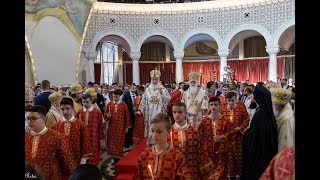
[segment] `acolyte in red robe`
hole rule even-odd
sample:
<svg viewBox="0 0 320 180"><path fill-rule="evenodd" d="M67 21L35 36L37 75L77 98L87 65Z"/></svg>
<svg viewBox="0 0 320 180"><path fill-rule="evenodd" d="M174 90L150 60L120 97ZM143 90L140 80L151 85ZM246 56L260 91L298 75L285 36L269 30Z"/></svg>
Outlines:
<svg viewBox="0 0 320 180"><path fill-rule="evenodd" d="M57 131L64 135L65 140L67 141L69 145L75 161L76 161L79 166L80 162L81 158L85 157L89 157L92 155L91 148L88 135L86 131L85 123L78 119L74 117L68 121L68 122L64 120L59 121L53 125L52 129Z"/></svg>
<svg viewBox="0 0 320 180"><path fill-rule="evenodd" d="M125 138L126 130L132 127L130 117L129 111L126 104L120 100L116 104L113 102L108 103L107 107L105 111L104 116L107 122L108 122L107 139L107 154L115 156L119 158L121 158L123 153ZM111 114L111 118L107 118L107 114L110 112Z"/></svg>
<svg viewBox="0 0 320 180"><path fill-rule="evenodd" d="M189 124L185 124L187 125L181 127L181 129L175 124L173 124L170 133L168 137L168 143L172 146L181 151L184 155L186 159L187 165L190 171L191 176L193 180L196 180L200 177L199 170L198 160L199 156L199 149L200 143L199 138L199 134L197 130Z"/></svg>
<svg viewBox="0 0 320 180"><path fill-rule="evenodd" d="M223 120L228 122L229 123L225 122L226 126L224 128L224 135L227 141L229 142L234 145L228 150L226 157L227 157L227 164L226 168L227 174L228 176L232 176L241 175L242 161L243 139L244 133L249 124L250 117L249 116L245 106L242 101L238 101L237 100L235 109L231 110L229 109L227 104L224 105L226 106L221 106L220 110L222 115L224 116ZM240 128L237 131L236 128Z"/></svg>
<svg viewBox="0 0 320 180"><path fill-rule="evenodd" d="M98 167L99 165L101 155L100 142L102 140L104 140L104 132L102 118L102 113L101 113L100 109L94 108L93 107L88 109L88 116L86 111L87 109L83 108L78 111L75 117L79 119L85 123L87 132L89 137L89 141L91 145L92 156L88 159L87 164L90 164L94 165Z"/></svg>
<svg viewBox="0 0 320 180"><path fill-rule="evenodd" d="M200 167L200 171L202 179L217 179L222 180L227 179L227 169L225 168L227 165L227 156L230 148L233 149L233 145L232 142L229 142L228 139L229 134L226 132L228 125L229 121L225 121L223 115L219 117L215 123L214 123L212 118L209 114L209 116L204 117L200 125L198 130L200 135L200 142L201 146L200 153L201 154L200 159L199 165ZM217 135L223 137L217 142L214 140Z"/></svg>
<svg viewBox="0 0 320 180"><path fill-rule="evenodd" d="M170 99L169 102L167 106L167 115L171 117L172 121L172 124L174 124L172 110L173 105L177 102L181 102L183 95L183 94L180 89L178 89L174 90L170 95Z"/></svg>
<svg viewBox="0 0 320 180"><path fill-rule="evenodd" d="M25 159L28 163L38 165L41 169L41 171L44 175L46 180L66 180L76 168L79 165L74 160L71 152L66 142L63 138L58 132L51 129L48 129L36 136L30 132L26 132L25 137Z"/></svg>
<svg viewBox="0 0 320 180"><path fill-rule="evenodd" d="M144 129L145 131L144 122L144 118L141 111L139 109L140 104L142 99L141 96L136 96L134 103L135 110L137 111L134 111L139 113L135 116L135 126L134 126L132 142L134 145L138 145L145 137L144 136Z"/></svg>
<svg viewBox="0 0 320 180"><path fill-rule="evenodd" d="M189 170L184 156L179 150L175 148L170 145L167 150L163 151L161 154L157 155L156 150L155 152L154 146L146 149L141 155L138 160L138 168L135 174L135 180L152 180L152 175L154 180L162 180L167 179L169 180L174 179L183 180L187 179L191 179Z"/></svg>

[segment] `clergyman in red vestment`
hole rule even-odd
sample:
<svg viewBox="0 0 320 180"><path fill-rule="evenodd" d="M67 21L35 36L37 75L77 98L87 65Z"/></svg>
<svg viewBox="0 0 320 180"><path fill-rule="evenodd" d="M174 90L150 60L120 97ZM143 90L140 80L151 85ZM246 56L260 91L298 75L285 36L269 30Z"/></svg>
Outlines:
<svg viewBox="0 0 320 180"><path fill-rule="evenodd" d="M30 164L38 166L43 174L46 180L67 180L68 178L78 165L74 160L70 151L69 147L66 142L60 134L56 130L48 129L45 125L44 118L46 114L46 111L44 107L39 105L29 107L31 108L27 110L27 116L26 118L29 124L30 131L25 133L25 161Z"/></svg>
<svg viewBox="0 0 320 180"><path fill-rule="evenodd" d="M100 109L95 108L92 106L93 100L90 94L85 94L82 96L82 100L83 108L78 111L75 117L79 119L85 123L87 131L89 137L89 141L91 145L92 156L89 158L87 163L90 164L94 165L98 167L99 165L101 155L101 151L104 147L105 149L104 133L102 115Z"/></svg>
<svg viewBox="0 0 320 180"><path fill-rule="evenodd" d="M167 139L170 131L171 125L171 120L169 116L163 113L160 113L151 120L151 127L150 125L152 139L155 144L145 150L140 156L138 160L138 168L135 174L135 180L151 180L174 179L180 179L178 180L187 179L191 179L190 174L185 157L180 151L168 143Z"/></svg>
<svg viewBox="0 0 320 180"><path fill-rule="evenodd" d="M141 111L140 111L139 107L142 99L142 95L144 94L144 90L145 90L143 86L139 85L137 87L138 96L136 96L134 103L134 104L135 124L133 132L133 136L132 141L134 145L136 145L138 144L145 138L144 133L145 129L144 118Z"/></svg>
<svg viewBox="0 0 320 180"><path fill-rule="evenodd" d="M197 180L200 176L199 171L199 167L198 163L200 143L198 130L193 127L192 125L187 122L187 116L186 105L182 102L175 102L177 103L173 104L172 111L175 123L172 126L168 139L169 144L174 147L181 151L184 155L186 159L188 167L190 171L192 179Z"/></svg>
<svg viewBox="0 0 320 180"><path fill-rule="evenodd" d="M73 101L70 97L66 97L61 100L60 105L64 118L56 123L52 126L52 129L57 131L61 133L62 134L69 145L75 161L80 165L81 164L85 164L88 158L92 155L91 146L90 144L88 135L86 131L85 123L78 119L73 116L74 107L73 106Z"/></svg>
<svg viewBox="0 0 320 180"><path fill-rule="evenodd" d="M221 136L224 132L224 127L227 126L227 122L223 120L224 116L220 112L220 98L214 96L209 99L210 114L204 117L198 129L200 136L200 142L201 146L200 153L201 155L199 164L200 168L201 178L204 179L227 179L227 174L226 176L224 165L225 167L225 154L228 150L228 145L225 140L226 138Z"/></svg>
<svg viewBox="0 0 320 180"><path fill-rule="evenodd" d="M128 133L128 129L132 127L130 117L129 111L126 104L122 101L120 99L122 92L120 89L118 89L114 91L113 102L110 102L107 106L105 110L104 116L107 122L108 122L107 139L107 154L110 155L120 158L122 157L123 153L125 138L125 134Z"/></svg>
<svg viewBox="0 0 320 180"><path fill-rule="evenodd" d="M229 91L226 95L226 103L224 107L221 103L220 113L224 116L223 121L228 121L231 123L224 123L229 126L223 128L225 128L224 132L229 134L225 135L227 141L234 146L229 148L227 153L227 157L226 164L227 162L226 171L228 176L233 177L238 177L241 175L242 163L243 139L245 131L248 127L250 118L243 102L237 100L237 95L234 91Z"/></svg>

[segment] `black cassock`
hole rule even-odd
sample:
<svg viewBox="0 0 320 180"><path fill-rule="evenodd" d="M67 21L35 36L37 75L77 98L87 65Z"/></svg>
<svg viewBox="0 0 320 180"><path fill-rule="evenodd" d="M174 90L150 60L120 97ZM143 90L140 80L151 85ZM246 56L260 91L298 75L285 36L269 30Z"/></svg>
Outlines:
<svg viewBox="0 0 320 180"><path fill-rule="evenodd" d="M244 135L243 148L243 162L241 180L258 180L265 170L274 156L277 154L278 146L276 121L271 108L272 108L270 94L269 93L265 94L260 94L253 96L259 105L250 123L250 127L246 131Z"/></svg>

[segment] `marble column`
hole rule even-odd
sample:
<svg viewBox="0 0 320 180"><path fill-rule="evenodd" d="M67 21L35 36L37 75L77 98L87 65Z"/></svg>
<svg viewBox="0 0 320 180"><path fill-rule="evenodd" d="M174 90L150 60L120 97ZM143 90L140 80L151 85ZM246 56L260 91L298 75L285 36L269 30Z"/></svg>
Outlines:
<svg viewBox="0 0 320 180"><path fill-rule="evenodd" d="M95 82L94 71L94 63L95 59L91 59L93 58L87 60L89 60L89 64L88 62L89 66L89 81L87 82L92 81L90 82Z"/></svg>
<svg viewBox="0 0 320 180"><path fill-rule="evenodd" d="M133 83L137 84L135 85L140 85L140 79L139 64L139 60L141 56L141 52L132 52L131 51L130 56L132 60L132 67Z"/></svg>
<svg viewBox="0 0 320 180"><path fill-rule="evenodd" d="M89 70L88 74L89 74L88 76L89 80L88 78L87 82L92 81L90 82L95 82L94 73L94 62L97 58L97 52L93 52L85 51L84 49L84 53L85 53L84 55L86 59L87 57L88 63L88 72Z"/></svg>
<svg viewBox="0 0 320 180"><path fill-rule="evenodd" d="M176 83L179 83L184 81L183 75L183 71L182 60L184 56L184 51L174 51L174 56L176 60L176 70L175 75Z"/></svg>
<svg viewBox="0 0 320 180"><path fill-rule="evenodd" d="M220 57L220 81L224 82L223 81L224 75L226 73L224 69L225 66L226 68L227 64L227 58L229 54L229 49L224 49L226 50L218 50L218 54Z"/></svg>
<svg viewBox="0 0 320 180"><path fill-rule="evenodd" d="M277 55L279 51L280 50L278 45L274 45L276 46L266 46L266 51L269 55L269 59L268 72L268 80L270 80L274 82L277 82Z"/></svg>
<svg viewBox="0 0 320 180"><path fill-rule="evenodd" d="M170 48L169 44L166 43L165 46L165 61L170 61Z"/></svg>
<svg viewBox="0 0 320 180"><path fill-rule="evenodd" d="M123 62L122 64L123 60L122 47L119 43L118 48L118 63L119 61L118 68L118 80L119 84L123 84L124 83L123 70Z"/></svg>
<svg viewBox="0 0 320 180"><path fill-rule="evenodd" d="M244 58L244 40L243 39L239 41L239 60L243 60Z"/></svg>

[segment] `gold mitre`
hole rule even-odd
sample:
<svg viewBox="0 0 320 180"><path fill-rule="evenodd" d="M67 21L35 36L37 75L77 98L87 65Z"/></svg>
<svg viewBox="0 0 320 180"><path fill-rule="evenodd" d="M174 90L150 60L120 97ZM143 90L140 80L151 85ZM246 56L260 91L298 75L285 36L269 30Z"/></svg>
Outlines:
<svg viewBox="0 0 320 180"><path fill-rule="evenodd" d="M96 93L94 88L89 88L87 89L86 89L85 93L90 95L91 97L96 96L97 96L97 91Z"/></svg>
<svg viewBox="0 0 320 180"><path fill-rule="evenodd" d="M29 88L25 88L25 100L33 100L35 93L33 89Z"/></svg>
<svg viewBox="0 0 320 180"><path fill-rule="evenodd" d="M82 93L83 91L82 86L78 83L73 83L72 85L71 83L70 90L71 94Z"/></svg>
<svg viewBox="0 0 320 180"><path fill-rule="evenodd" d="M279 103L284 105L288 103L289 102L292 95L292 92L286 89L278 87L279 88L274 88L271 90L272 98L272 102Z"/></svg>
<svg viewBox="0 0 320 180"><path fill-rule="evenodd" d="M199 75L197 72L190 72L189 75L189 81L195 80L193 81L198 81Z"/></svg>
<svg viewBox="0 0 320 180"><path fill-rule="evenodd" d="M162 73L158 70L157 69L156 67L155 69L150 72L150 77L153 78L160 78L161 74Z"/></svg>
<svg viewBox="0 0 320 180"><path fill-rule="evenodd" d="M276 83L272 81L267 81L265 85L266 88L270 90L275 88L279 88L280 86Z"/></svg>
<svg viewBox="0 0 320 180"><path fill-rule="evenodd" d="M49 101L53 104L60 103L61 99L62 101L63 95L59 92L53 92L55 93L51 93L48 98L49 98Z"/></svg>

